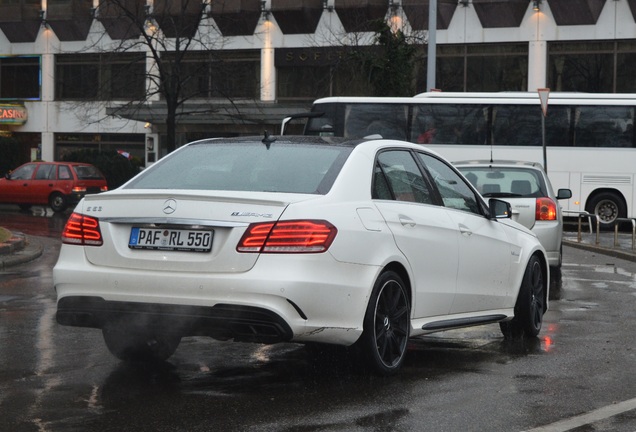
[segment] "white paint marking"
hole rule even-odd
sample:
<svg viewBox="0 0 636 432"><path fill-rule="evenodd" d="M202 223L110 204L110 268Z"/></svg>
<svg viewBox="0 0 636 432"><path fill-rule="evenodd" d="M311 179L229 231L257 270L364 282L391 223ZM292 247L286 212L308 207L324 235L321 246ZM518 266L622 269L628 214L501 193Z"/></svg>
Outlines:
<svg viewBox="0 0 636 432"><path fill-rule="evenodd" d="M629 411L636 409L636 398L628 400L604 407L594 410L584 414L559 421L554 423L529 430L525 432L563 432L571 430L575 428L591 424L598 421Z"/></svg>

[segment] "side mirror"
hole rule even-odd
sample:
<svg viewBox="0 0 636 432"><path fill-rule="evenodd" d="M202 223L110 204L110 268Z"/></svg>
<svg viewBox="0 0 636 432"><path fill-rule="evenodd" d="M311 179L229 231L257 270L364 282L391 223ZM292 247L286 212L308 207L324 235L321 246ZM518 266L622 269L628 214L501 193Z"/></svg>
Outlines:
<svg viewBox="0 0 636 432"><path fill-rule="evenodd" d="M7 173L6 172L4 176L7 180L11 180L11 174L12 173L8 172Z"/></svg>
<svg viewBox="0 0 636 432"><path fill-rule="evenodd" d="M488 202L489 206L490 218L493 219L501 219L512 218L512 208L509 202L498 199L492 198Z"/></svg>
<svg viewBox="0 0 636 432"><path fill-rule="evenodd" d="M558 189L557 196L557 200L566 199L568 199L572 197L572 193L570 189Z"/></svg>

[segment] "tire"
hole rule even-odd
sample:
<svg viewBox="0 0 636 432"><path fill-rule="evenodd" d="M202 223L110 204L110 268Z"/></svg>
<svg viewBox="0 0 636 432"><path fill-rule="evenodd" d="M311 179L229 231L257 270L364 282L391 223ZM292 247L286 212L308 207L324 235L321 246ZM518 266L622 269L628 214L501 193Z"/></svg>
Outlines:
<svg viewBox="0 0 636 432"><path fill-rule="evenodd" d="M161 362L166 360L174 354L181 340L181 336L167 331L158 331L157 327L151 324L146 328L113 324L108 324L102 330L103 337L107 347L112 354L120 360L132 362Z"/></svg>
<svg viewBox="0 0 636 432"><path fill-rule="evenodd" d="M67 204L66 199L61 193L55 192L49 196L49 205L53 211L58 212L63 212L67 208Z"/></svg>
<svg viewBox="0 0 636 432"><path fill-rule="evenodd" d="M525 337L532 338L537 336L541 330L543 318L545 311L545 275L539 259L535 254L530 259L526 268L516 303L514 309L514 317L512 320L500 323L501 330L505 337L510 338L516 338Z"/></svg>
<svg viewBox="0 0 636 432"><path fill-rule="evenodd" d="M400 276L391 270L382 274L375 283L365 315L363 326L363 333L354 346L357 352L359 360L373 372L382 375L391 375L397 372L402 365L405 357L410 330L410 303L406 287Z"/></svg>
<svg viewBox="0 0 636 432"><path fill-rule="evenodd" d="M621 196L613 192L604 192L593 196L587 206L588 213L594 214L599 218L601 226L605 228L609 228L615 223L617 218L625 218L627 214L626 206Z"/></svg>

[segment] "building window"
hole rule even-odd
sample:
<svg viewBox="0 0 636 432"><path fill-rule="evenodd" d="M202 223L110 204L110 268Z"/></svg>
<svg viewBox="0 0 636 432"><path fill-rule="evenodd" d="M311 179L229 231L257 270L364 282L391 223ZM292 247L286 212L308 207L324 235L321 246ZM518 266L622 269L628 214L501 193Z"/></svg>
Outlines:
<svg viewBox="0 0 636 432"><path fill-rule="evenodd" d="M373 94L373 90L368 78L361 72L363 68L361 64L364 56L355 57L350 53L351 47L344 47L281 48L277 49L275 53L275 64L277 72L277 99L282 100L311 100L321 97L346 95L351 96L368 96ZM358 54L364 53L369 47L357 47Z"/></svg>
<svg viewBox="0 0 636 432"><path fill-rule="evenodd" d="M636 65L636 41L631 39L626 41L554 42L548 45L549 62L548 67L548 83L550 88L556 91L568 91L604 93L627 93L636 92L636 83L631 72Z"/></svg>
<svg viewBox="0 0 636 432"><path fill-rule="evenodd" d="M225 51L187 52L179 64L175 64L175 55L171 53L164 53L161 58L168 70L179 71L181 84L184 98L241 98L252 99L259 98L260 92L260 50L238 50L236 51Z"/></svg>
<svg viewBox="0 0 636 432"><path fill-rule="evenodd" d="M118 151L125 152L142 160L145 158L145 134L55 134L55 160L63 160L64 156L77 151L109 151L114 153Z"/></svg>
<svg viewBox="0 0 636 432"><path fill-rule="evenodd" d="M528 80L528 44L520 44L510 43L508 44L438 45L437 50L436 79L436 87L444 91L476 92L483 91L526 91ZM426 91L426 74L420 74L423 75L418 81L418 92Z"/></svg>
<svg viewBox="0 0 636 432"><path fill-rule="evenodd" d="M127 100L142 99L145 93L145 82L146 70L144 53L110 53L106 54L62 54L56 56L56 66L55 89L57 100Z"/></svg>
<svg viewBox="0 0 636 432"><path fill-rule="evenodd" d="M0 99L25 100L38 100L41 98L40 93L40 56L34 57L0 57Z"/></svg>

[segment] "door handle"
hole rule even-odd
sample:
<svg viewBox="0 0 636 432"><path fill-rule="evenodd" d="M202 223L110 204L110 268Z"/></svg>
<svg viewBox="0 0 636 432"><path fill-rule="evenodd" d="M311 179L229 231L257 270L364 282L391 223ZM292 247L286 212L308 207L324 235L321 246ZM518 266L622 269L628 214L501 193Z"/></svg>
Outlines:
<svg viewBox="0 0 636 432"><path fill-rule="evenodd" d="M415 221L412 219L408 217L403 215L399 215L399 220L402 225L402 226L406 226L415 227L416 225Z"/></svg>
<svg viewBox="0 0 636 432"><path fill-rule="evenodd" d="M472 235L472 230L468 227L462 224L459 224L459 229L462 235L467 236L467 237Z"/></svg>

